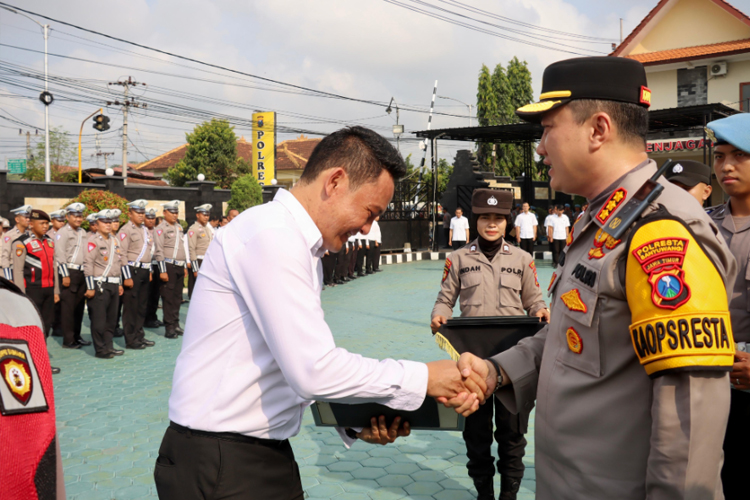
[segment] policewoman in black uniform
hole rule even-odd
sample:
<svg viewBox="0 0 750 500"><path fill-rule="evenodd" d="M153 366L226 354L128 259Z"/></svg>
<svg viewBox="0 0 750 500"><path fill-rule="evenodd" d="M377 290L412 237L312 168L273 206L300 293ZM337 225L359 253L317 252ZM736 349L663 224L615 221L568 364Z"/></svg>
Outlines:
<svg viewBox="0 0 750 500"><path fill-rule="evenodd" d="M529 253L508 243L505 238L513 196L512 192L490 189L475 189L472 199L472 225L477 229L478 237L469 244L451 253L446 261L441 289L432 313L431 329L435 332L450 318L456 299L460 299L461 317L533 315L549 321L549 314L538 283L534 261ZM515 500L524 472L523 457L525 452L526 440L523 435L526 431L530 410L516 415L512 414L494 397L493 402L485 404L474 414L467 418L463 435L467 448L469 476L473 479L480 500L494 500L493 482L495 471L491 452L493 407L495 411L495 439L498 444L499 459L496 467L501 476L501 500Z"/></svg>

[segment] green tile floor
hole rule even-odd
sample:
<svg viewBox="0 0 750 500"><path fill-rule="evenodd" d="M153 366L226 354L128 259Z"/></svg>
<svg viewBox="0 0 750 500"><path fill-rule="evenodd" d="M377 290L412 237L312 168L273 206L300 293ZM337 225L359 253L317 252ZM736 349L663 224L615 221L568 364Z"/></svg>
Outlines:
<svg viewBox="0 0 750 500"><path fill-rule="evenodd" d="M129 499L155 497L153 467L161 439L168 423L167 406L174 364L182 340L165 340L162 330L147 330L147 337L157 343L155 347L142 351L127 351L124 356L111 360L94 359L92 347L73 351L61 349L59 337L48 342L53 365L61 367L62 373L54 377L58 427L68 499ZM305 416L300 434L291 440L300 469L307 497L343 500L429 499L446 500L475 498L475 492L466 473L465 449L460 433L416 431L410 436L384 447L358 442L348 451L334 430L314 427L309 410ZM361 354L378 358L391 357L428 361L447 357L433 342L428 326L430 313L439 287L443 262L422 261L411 263L385 266L383 272L323 291L323 308L338 345ZM525 462L527 467L519 498L525 500L534 498L535 480L532 419ZM545 289L553 270L538 261L540 285ZM84 338L89 338L88 318L84 322ZM189 305L184 303L181 314L183 321ZM120 337L114 341L123 349L123 343Z"/></svg>

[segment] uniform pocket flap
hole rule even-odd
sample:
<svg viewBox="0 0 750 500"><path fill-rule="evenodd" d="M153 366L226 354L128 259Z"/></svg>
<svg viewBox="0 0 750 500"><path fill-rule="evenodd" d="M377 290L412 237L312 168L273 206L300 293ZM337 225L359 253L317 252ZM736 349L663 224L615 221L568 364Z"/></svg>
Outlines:
<svg viewBox="0 0 750 500"><path fill-rule="evenodd" d="M515 274L502 274L500 277L500 283L502 287L506 288L510 288L516 290L521 290L522 286L521 277Z"/></svg>
<svg viewBox="0 0 750 500"><path fill-rule="evenodd" d="M460 275L461 289L471 288L479 285L482 280L482 276L480 272L471 272Z"/></svg>

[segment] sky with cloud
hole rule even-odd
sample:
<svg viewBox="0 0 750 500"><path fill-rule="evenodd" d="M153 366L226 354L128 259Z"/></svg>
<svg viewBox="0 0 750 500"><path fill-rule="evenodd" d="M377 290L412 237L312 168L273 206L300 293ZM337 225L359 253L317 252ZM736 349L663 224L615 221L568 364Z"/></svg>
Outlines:
<svg viewBox="0 0 750 500"><path fill-rule="evenodd" d="M98 137L100 151L116 153L109 163L120 164L122 147L122 114L119 107L105 103L122 97L122 87L107 84L131 77L148 85L135 87L131 93L148 108L131 110L129 124L129 162L144 162L185 142L185 133L209 116L228 117L235 126L236 135L249 137L252 110L276 110L282 132L278 140L292 139L302 133L328 133L350 123L370 126L390 139L396 113L386 114L387 103L393 98L400 108L400 122L407 129L400 144L402 154L422 157L412 131L425 129L434 81L438 80L438 94L471 104L475 114L477 75L482 65L506 64L514 55L529 63L537 96L544 67L555 61L579 55L605 55L619 39L621 17L626 37L658 0L276 0L266 1L244 0L2 0L2 2L122 39L244 73L240 74L175 58L36 17L37 21L51 24L49 70L55 102L50 106L50 127L63 127L75 143L82 119L103 106L113 128ZM22 16L0 9L0 161L25 157L25 137L18 132L44 130L43 106L37 98L43 87L43 40L39 26ZM432 128L468 125L468 106L448 99L437 99ZM96 157L97 135L88 122L83 129L83 167L103 166L103 160ZM448 158L468 144L441 142L440 156ZM750 0L734 0L731 4L750 14ZM427 14L471 25L474 30Z"/></svg>

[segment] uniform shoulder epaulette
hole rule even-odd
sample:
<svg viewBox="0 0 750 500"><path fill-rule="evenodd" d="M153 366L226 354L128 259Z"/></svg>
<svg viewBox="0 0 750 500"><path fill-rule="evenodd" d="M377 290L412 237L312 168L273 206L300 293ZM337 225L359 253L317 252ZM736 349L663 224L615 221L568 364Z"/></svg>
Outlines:
<svg viewBox="0 0 750 500"><path fill-rule="evenodd" d="M725 212L726 208L726 204L722 204L714 206L705 209L705 212L709 215L716 217L714 216L723 216Z"/></svg>

